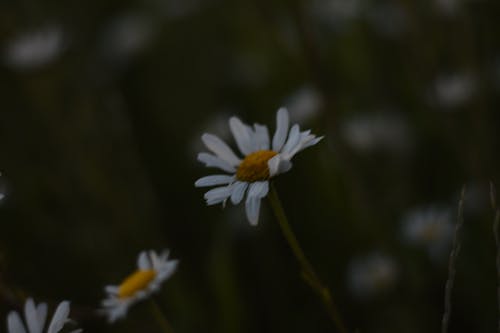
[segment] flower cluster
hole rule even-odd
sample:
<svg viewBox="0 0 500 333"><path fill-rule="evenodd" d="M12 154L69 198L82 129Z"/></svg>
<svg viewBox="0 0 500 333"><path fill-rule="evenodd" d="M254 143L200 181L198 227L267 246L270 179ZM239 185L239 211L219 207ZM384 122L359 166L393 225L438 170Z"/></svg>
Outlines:
<svg viewBox="0 0 500 333"><path fill-rule="evenodd" d="M217 186L204 194L208 205L225 204L228 199L235 205L240 203L245 197L246 215L251 225L256 225L258 222L261 200L268 194L271 178L288 171L292 168L292 158L299 152L318 143L322 138L314 135L308 130L302 131L297 123L290 128L288 111L283 107L277 111L277 127L271 140L267 126L259 124L246 125L237 117L230 118L229 127L242 156L236 155L230 147L217 136L210 134L203 134L202 141L211 153L200 153L197 159L209 167L216 167L226 173L202 177L195 182L195 187L204 187ZM160 289L161 285L176 271L178 260L170 260L168 250L159 253L152 251L142 251L137 258L137 269L117 285L105 286L106 298L102 300L99 313L103 315L112 323L125 316L132 305L149 297ZM24 308L25 324L17 312L13 311L7 317L8 333L43 333L47 317L47 306L44 302L36 306L32 299L28 299ZM63 301L58 306L45 332L58 333L69 320L70 305L68 301ZM71 333L81 332L76 330Z"/></svg>

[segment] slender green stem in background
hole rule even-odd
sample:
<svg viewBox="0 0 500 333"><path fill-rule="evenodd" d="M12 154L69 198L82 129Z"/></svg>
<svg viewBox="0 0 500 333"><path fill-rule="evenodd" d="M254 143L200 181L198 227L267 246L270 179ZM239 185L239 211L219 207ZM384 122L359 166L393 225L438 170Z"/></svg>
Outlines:
<svg viewBox="0 0 500 333"><path fill-rule="evenodd" d="M460 233L464 220L463 215L464 200L465 196L466 186L464 185L461 192L461 195L458 206L458 210L457 221L455 229L451 253L450 254L448 268L448 278L446 282L445 288L444 303L444 311L442 319L441 332L446 333L448 332L449 322L451 314L451 296L455 278L456 272L456 262L461 248Z"/></svg>
<svg viewBox="0 0 500 333"><path fill-rule="evenodd" d="M493 224L493 231L496 247L497 252L496 257L497 281L497 304L499 308L497 313L498 319L498 332L500 333L500 236L499 232L500 224L500 210L497 206L496 191L493 183L490 183L490 196L492 208L495 214Z"/></svg>
<svg viewBox="0 0 500 333"><path fill-rule="evenodd" d="M169 323L166 317L155 300L151 297L149 301L151 309L151 311L153 314L158 324L161 328L163 332L168 333L174 333L173 329Z"/></svg>
<svg viewBox="0 0 500 333"><path fill-rule="evenodd" d="M335 325L338 331L342 333L347 333L347 330L342 320L329 290L322 282L319 278L310 262L307 259L291 228L274 185L271 183L270 187L269 199L282 232L289 245L301 268L301 275L308 284L318 295L323 303L325 309Z"/></svg>

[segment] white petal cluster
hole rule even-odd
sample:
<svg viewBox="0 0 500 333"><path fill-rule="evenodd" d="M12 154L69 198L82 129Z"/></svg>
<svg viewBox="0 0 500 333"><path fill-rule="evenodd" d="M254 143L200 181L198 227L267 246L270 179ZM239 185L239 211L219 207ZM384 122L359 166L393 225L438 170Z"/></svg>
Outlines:
<svg viewBox="0 0 500 333"><path fill-rule="evenodd" d="M103 310L108 319L109 322L113 322L125 316L130 306L146 298L160 289L161 284L170 277L176 270L178 264L178 260L168 260L169 252L166 250L159 254L154 251L143 251L138 255L137 266L139 271L145 271L152 270L156 273L154 279L148 284L146 288L139 290L129 297L123 298L119 297L119 285L109 285L104 288L108 297L102 301Z"/></svg>
<svg viewBox="0 0 500 333"><path fill-rule="evenodd" d="M11 67L15 69L34 69L48 64L58 58L64 48L65 41L64 34L60 27L56 26L42 27L38 30L33 31L22 34L16 37L9 42L5 50L4 57L5 62Z"/></svg>
<svg viewBox="0 0 500 333"><path fill-rule="evenodd" d="M70 311L70 303L66 301L61 302L57 307L55 312L48 326L47 330L44 331L44 327L47 319L47 303L41 303L37 305L34 302L30 297L26 302L24 308L24 313L26 325L23 322L19 313L15 311L11 311L8 315L7 320L7 329L8 333L40 333L44 332L51 333L56 333L62 330L64 326L69 320L68 316ZM77 333L83 330L72 330L71 333Z"/></svg>
<svg viewBox="0 0 500 333"><path fill-rule="evenodd" d="M265 150L271 150L277 154L267 162L269 171L269 178L290 170L292 166L291 160L297 153L306 148L317 144L322 138L311 134L309 130L301 131L299 125L295 124L290 128L288 111L284 108L280 108L277 113L277 127L271 141L267 126L258 124L251 126L244 123L237 117L231 117L229 121L229 127L243 158L238 157L228 145L216 136L211 134L202 134L202 140L211 153L201 152L197 159L208 167L214 167L228 173L208 176L198 179L195 183L195 187L219 186L205 193L205 199L208 205L225 204L228 199L235 205L240 203L246 195L246 214L250 224L254 225L258 223L261 199L267 195L269 190L269 179L250 182L240 180L236 176L236 172L245 157L255 152Z"/></svg>
<svg viewBox="0 0 500 333"><path fill-rule="evenodd" d="M407 214L403 221L403 235L409 243L422 247L428 251L430 256L436 259L443 255L450 244L452 238L453 230L452 215L449 209L430 206L413 210Z"/></svg>
<svg viewBox="0 0 500 333"><path fill-rule="evenodd" d="M464 105L469 102L477 91L477 81L474 75L468 72L454 72L456 73L442 74L435 79L432 89L432 96L434 99L437 106L441 107L447 112Z"/></svg>

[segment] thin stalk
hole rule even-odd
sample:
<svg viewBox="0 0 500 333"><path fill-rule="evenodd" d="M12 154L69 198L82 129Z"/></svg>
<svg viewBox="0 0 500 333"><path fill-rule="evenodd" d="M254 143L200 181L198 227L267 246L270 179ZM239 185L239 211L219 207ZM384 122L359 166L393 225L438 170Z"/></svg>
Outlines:
<svg viewBox="0 0 500 333"><path fill-rule="evenodd" d="M500 210L497 206L496 191L493 183L490 183L490 196L492 208L495 213L493 224L493 231L496 247L497 252L496 253L496 259L497 281L497 301L499 309L497 314L498 318L498 332L500 332L500 237L499 233L500 223Z"/></svg>
<svg viewBox="0 0 500 333"><path fill-rule="evenodd" d="M291 228L276 190L274 185L271 182L269 196L270 203L282 232L286 240L301 268L301 275L307 283L320 298L329 316L340 333L347 333L347 330L343 322L335 304L329 289L323 283L319 278L311 264L306 257L296 237Z"/></svg>
<svg viewBox="0 0 500 333"><path fill-rule="evenodd" d="M151 310L158 324L161 328L163 332L168 333L174 333L174 331L172 327L167 319L165 315L160 308L157 302L152 298L151 297L149 301Z"/></svg>
<svg viewBox="0 0 500 333"><path fill-rule="evenodd" d="M455 278L456 272L456 262L461 248L460 233L464 221L463 214L464 200L465 196L466 186L464 185L461 192L461 196L459 201L458 208L457 223L456 223L453 241L452 248L449 259L448 270L448 276L445 287L444 304L444 311L442 319L441 329L441 333L447 333L451 314L451 296Z"/></svg>

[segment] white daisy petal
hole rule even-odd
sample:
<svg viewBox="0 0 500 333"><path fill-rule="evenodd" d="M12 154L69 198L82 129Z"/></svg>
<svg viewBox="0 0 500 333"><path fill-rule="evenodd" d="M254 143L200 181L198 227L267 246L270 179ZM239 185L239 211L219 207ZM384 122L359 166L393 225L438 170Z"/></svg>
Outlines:
<svg viewBox="0 0 500 333"><path fill-rule="evenodd" d="M230 197L231 193L230 185L225 187L218 187L211 190L205 193L204 197L207 202L208 205L212 205L220 203L224 201L228 198Z"/></svg>
<svg viewBox="0 0 500 333"><path fill-rule="evenodd" d="M266 196L269 190L269 182L267 181L258 181L251 184L248 192L248 196L251 197L256 197L261 198Z"/></svg>
<svg viewBox="0 0 500 333"><path fill-rule="evenodd" d="M234 153L230 147L223 141L218 137L214 135L210 134L202 134L202 140L209 150L211 150L216 155L233 166L237 166L241 161Z"/></svg>
<svg viewBox="0 0 500 333"><path fill-rule="evenodd" d="M238 147L243 154L247 155L253 152L254 148L252 142L252 132L250 128L246 125L242 123L240 119L236 117L231 117L229 123L231 131L234 137Z"/></svg>
<svg viewBox="0 0 500 333"><path fill-rule="evenodd" d="M235 180L235 176L223 175L209 175L211 176L206 176L199 179L195 182L195 187L203 187L221 185L229 184Z"/></svg>
<svg viewBox="0 0 500 333"><path fill-rule="evenodd" d="M303 149L303 146L315 138L314 135L310 135L305 132L299 132L298 139L296 142L291 142L290 146L287 148L285 152L285 148L283 154L285 157L285 159L291 159L295 154Z"/></svg>
<svg viewBox="0 0 500 333"><path fill-rule="evenodd" d="M37 333L41 332L42 329L39 324L35 305L33 299L29 298L25 303L24 308L24 314L28 330L31 333Z"/></svg>
<svg viewBox="0 0 500 333"><path fill-rule="evenodd" d="M277 113L277 125L275 133L273 137L272 145L272 149L277 152L279 152L283 146L285 142L288 132L289 122L289 118L288 111L284 108L280 108Z"/></svg>
<svg viewBox="0 0 500 333"><path fill-rule="evenodd" d="M281 154L278 154L268 160L267 165L268 163L269 172L269 176L272 177L276 176L278 173L279 167L281 160Z"/></svg>
<svg viewBox="0 0 500 333"><path fill-rule="evenodd" d="M164 268L160 271L161 280L165 280L169 278L176 270L178 265L179 260L171 260L167 262Z"/></svg>
<svg viewBox="0 0 500 333"><path fill-rule="evenodd" d="M295 148L295 146L299 143L300 137L300 129L299 125L296 124L291 127L288 139L281 151L281 153L286 154L290 151Z"/></svg>
<svg viewBox="0 0 500 333"><path fill-rule="evenodd" d="M199 153L198 156L198 160L203 163L208 167L215 167L227 172L232 172L230 173L236 172L236 171L235 167L231 165L227 162L218 157L208 153Z"/></svg>
<svg viewBox="0 0 500 333"><path fill-rule="evenodd" d="M44 303L42 303L37 306L32 298L28 298L24 305L24 315L26 323L26 327L22 321L21 317L17 312L13 311L8 315L7 322L7 328L9 333L42 333L46 319L47 313L47 305Z"/></svg>
<svg viewBox="0 0 500 333"><path fill-rule="evenodd" d="M271 158L268 162L268 164L270 177L273 177L280 174L287 172L291 169L292 165L292 163L288 160L284 154L278 154Z"/></svg>
<svg viewBox="0 0 500 333"><path fill-rule="evenodd" d="M48 329L46 333L56 333L60 331L63 327L68 317L70 310L70 305L68 301L62 301L58 306L53 316Z"/></svg>
<svg viewBox="0 0 500 333"><path fill-rule="evenodd" d="M38 324L35 305L33 299L29 298L25 303L24 306L24 317L25 317L28 330L31 333L37 332L39 330L37 328Z"/></svg>
<svg viewBox="0 0 500 333"><path fill-rule="evenodd" d="M113 323L119 319L125 317L126 314L128 309L129 304L125 302L109 310L108 315L108 321L109 323Z"/></svg>
<svg viewBox="0 0 500 333"><path fill-rule="evenodd" d="M117 306L120 302L118 298L106 298L108 299L104 299L101 301L101 305L104 307L113 307Z"/></svg>
<svg viewBox="0 0 500 333"><path fill-rule="evenodd" d="M254 123L255 137L255 141L254 143L256 150L269 150L269 144L270 146L269 139L269 133L268 129L265 125L255 124Z"/></svg>
<svg viewBox="0 0 500 333"><path fill-rule="evenodd" d="M258 223L260 208L261 198L248 196L246 202L246 206L245 204L247 218L250 223L252 226L256 226Z"/></svg>
<svg viewBox="0 0 500 333"><path fill-rule="evenodd" d="M316 138L314 135L308 135L303 132L301 135L301 138L294 148L292 149L287 153L286 154L286 158L289 160L294 157L294 155L303 150L309 147L318 143L323 137Z"/></svg>
<svg viewBox="0 0 500 333"><path fill-rule="evenodd" d="M117 286L112 285L108 285L107 287L106 285L104 289L106 293L111 294L117 295L119 291L119 287Z"/></svg>
<svg viewBox="0 0 500 333"><path fill-rule="evenodd" d="M306 148L310 147L317 144L319 142L325 137L322 136L320 137L313 137L315 138L311 140L304 144L301 149L302 150Z"/></svg>
<svg viewBox="0 0 500 333"><path fill-rule="evenodd" d="M7 324L8 332L11 333L26 333L26 329L23 324L19 314L15 311L13 311L8 314L7 320Z"/></svg>
<svg viewBox="0 0 500 333"><path fill-rule="evenodd" d="M152 267L154 270L158 270L161 266L162 265L162 261L160 257L155 251L151 250L149 253L152 265Z"/></svg>
<svg viewBox="0 0 500 333"><path fill-rule="evenodd" d="M288 160L282 159L281 159L278 170L278 174L281 174L289 171L292 167L292 162Z"/></svg>
<svg viewBox="0 0 500 333"><path fill-rule="evenodd" d="M146 252L144 251L142 251L139 255L137 261L137 266L142 270L149 270L151 267L151 263Z"/></svg>
<svg viewBox="0 0 500 333"><path fill-rule="evenodd" d="M241 202L241 200L242 200L249 183L245 182L238 181L233 184L233 186L231 196L231 202L235 205Z"/></svg>

